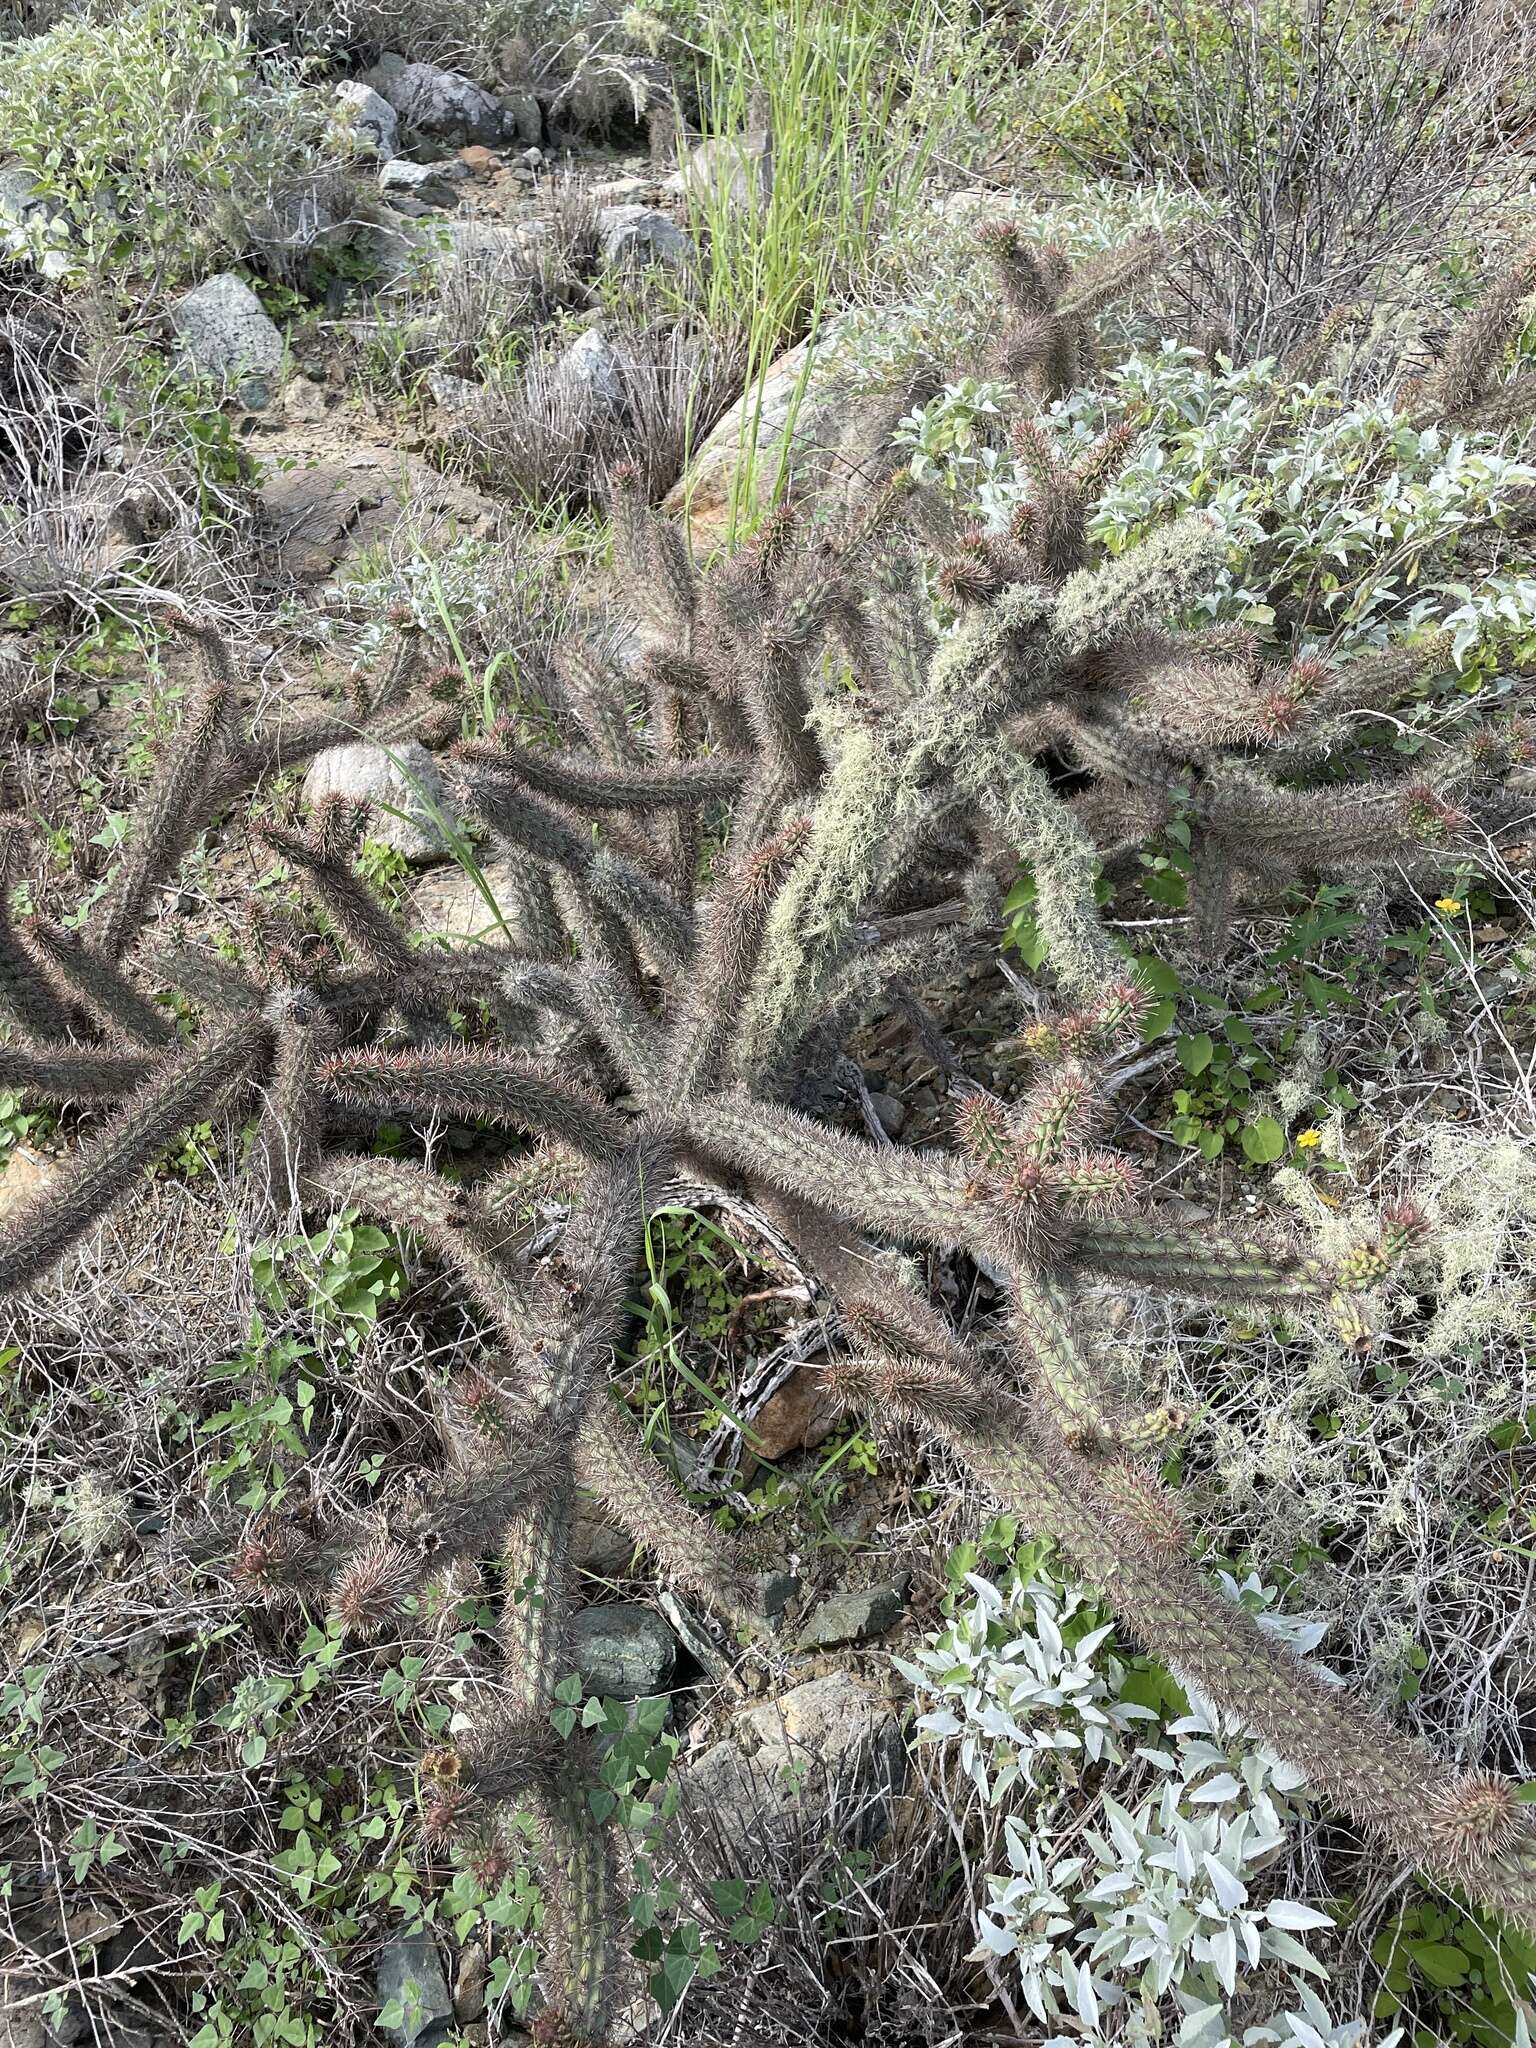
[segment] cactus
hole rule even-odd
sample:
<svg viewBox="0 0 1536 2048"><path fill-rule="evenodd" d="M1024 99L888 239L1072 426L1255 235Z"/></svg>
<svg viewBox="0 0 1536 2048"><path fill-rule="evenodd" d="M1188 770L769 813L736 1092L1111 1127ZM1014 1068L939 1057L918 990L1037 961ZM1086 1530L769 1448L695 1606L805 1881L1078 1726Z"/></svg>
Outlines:
<svg viewBox="0 0 1536 2048"><path fill-rule="evenodd" d="M1062 756L1092 780L1072 808L1104 858L1123 856L1171 823L1188 835L1193 936L1204 954L1220 953L1240 889L1305 879L1423 885L1460 849L1470 857L1507 821L1499 776L1527 746L1522 728L1487 727L1439 751L1427 774L1326 784L1317 771L1351 739L1344 712L1389 709L1449 659L1442 636L1392 646L1336 669L1318 658L1276 662L1227 629L1168 631L1212 585L1224 553L1213 532L1188 519L1159 529L1124 554L1096 561L1087 528L1096 500L1137 439L1137 420L1124 421L1070 468L1034 417L1015 420L1009 437L1029 493L1008 534L964 533L939 574L939 589L963 620L998 607L1021 581L1054 590L1057 647L1048 686L1021 693L1016 734L1028 753ZM1153 237L1098 262L1093 287L1069 285L1059 251L1030 249L1008 225L982 232L1011 324L995 356L1031 411L1080 380L1092 346L1091 313L1165 259ZM1494 384L1502 354L1536 281L1536 252L1528 250L1490 283L1452 335L1435 373L1398 396L1418 425L1495 425L1536 413L1536 377Z"/></svg>
<svg viewBox="0 0 1536 2048"><path fill-rule="evenodd" d="M503 1677L460 1739L428 1761L430 1825L495 1867L508 1800L535 1814L551 1936L546 2037L596 2043L608 2031L619 1984L617 1858L585 1795L592 1761L584 1739L554 1740L549 1718L568 1660L570 1516L577 1482L590 1486L665 1569L737 1627L751 1620L752 1584L741 1559L652 1462L608 1387L648 1223L676 1172L747 1191L842 1309L850 1350L829 1369L843 1400L949 1447L1027 1527L1057 1542L1145 1645L1258 1728L1371 1832L1517 1917L1536 1921L1536 1846L1501 1780L1468 1780L1292 1663L1210 1587L1190 1558L1178 1508L1147 1462L1183 1418L1126 1404L1074 1336L1074 1289L1098 1275L1180 1295L1334 1314L1414 1255L1421 1224L1407 1209L1336 1266L1289 1242L1190 1236L1144 1196L1132 1163L1101 1143L1100 1076L1143 1012L1096 910L1094 847L1019 738L1047 727L1160 800L1193 771L1209 838L1234 860L1299 857L1369 859L1364 817L1401 816L1398 794L1289 792L1226 760L1232 734L1262 733L1271 694L1302 706L1328 689L1311 673L1248 682L1232 649L1196 658L1157 623L1196 591L1214 556L1207 529L1181 521L1114 563L1068 569L1063 543L970 543L976 573L956 631L935 639L904 592L927 510L898 479L838 528L808 534L786 510L736 555L702 574L622 476L613 487L618 555L653 644L629 678L580 648L562 664L564 748L531 749L502 730L458 745L446 765L540 914L528 943L485 945L444 962L419 951L350 865L348 816L323 806L305 832L263 828L333 929L326 950L258 925L247 971L211 976L138 938L147 905L207 811L329 730L323 718L279 743L238 736L229 651L189 628L212 673L152 785L118 886L75 945L0 921L0 990L24 1041L0 1052L5 1083L46 1099L120 1103L86 1146L0 1230L0 1286L24 1287L89 1231L179 1129L225 1103L256 1118L252 1191L322 1214L353 1206L410 1235L461 1287L488 1330L488 1355L449 1387L440 1482L329 1527L267 1515L245 1534L238 1568L262 1598L327 1602L346 1628L372 1640L458 1560L503 1557ZM888 1004L913 944L993 915L997 862L1028 852L1067 1007L1018 1035L1033 1076L1016 1103L973 1094L956 1103L955 1143L926 1151L864 1142L824 1115L843 1034L865 1009ZM377 1123L479 1120L497 1145L537 1143L470 1187L357 1147ZM969 1253L1007 1284L1008 1316L964 1344L880 1247ZM508 1215L520 1187L554 1177L569 1207L558 1246L535 1258ZM411 654L367 715L442 740L441 715L406 696ZM202 1017L188 1044L164 1043L156 997L177 987ZM1205 737L1174 748L1164 722L1187 700ZM1087 304L1058 282L1042 321ZM448 1013L470 1009L474 1043L455 1041ZM532 1025L557 1027L560 1051L541 1054Z"/></svg>

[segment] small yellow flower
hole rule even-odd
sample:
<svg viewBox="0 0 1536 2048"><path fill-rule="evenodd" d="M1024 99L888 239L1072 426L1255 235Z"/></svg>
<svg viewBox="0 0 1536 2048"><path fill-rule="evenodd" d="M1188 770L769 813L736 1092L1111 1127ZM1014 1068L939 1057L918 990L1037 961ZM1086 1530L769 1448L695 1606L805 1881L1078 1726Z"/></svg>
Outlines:
<svg viewBox="0 0 1536 2048"><path fill-rule="evenodd" d="M1444 914L1451 915L1459 913L1463 907L1462 902L1452 897L1443 897L1435 902L1435 908Z"/></svg>
<svg viewBox="0 0 1536 2048"><path fill-rule="evenodd" d="M1308 1128L1297 1134L1295 1141L1296 1146L1301 1149L1312 1149L1318 1147L1321 1143L1321 1133L1315 1128Z"/></svg>

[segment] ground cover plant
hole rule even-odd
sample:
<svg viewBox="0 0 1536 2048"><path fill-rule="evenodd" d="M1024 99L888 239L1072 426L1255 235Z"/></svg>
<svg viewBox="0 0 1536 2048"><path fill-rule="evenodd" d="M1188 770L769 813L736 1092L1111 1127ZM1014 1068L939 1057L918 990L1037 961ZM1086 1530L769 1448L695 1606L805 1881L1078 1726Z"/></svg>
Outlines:
<svg viewBox="0 0 1536 2048"><path fill-rule="evenodd" d="M1469 42L1453 90L1344 16L1280 21L1286 77L1313 79L1312 126L1208 125L1261 16L1169 24L1147 76L1174 116L1130 124L1072 24L870 7L423 19L385 46L373 28L114 12L112 90L78 87L110 143L56 163L31 76L92 25L23 25L27 213L2 306L0 484L16 549L0 639L7 751L0 839L0 1333L7 1496L0 1981L44 2041L546 2041L1391 2043L1528 2039L1536 1886L1527 1718L1531 986L1531 264L1515 104ZM331 174L337 80L391 46L458 79L401 93L401 140L438 179L343 264L275 268L237 205L185 220L166 153L222 191ZM152 306L227 261L288 328L270 392L184 380L168 329L93 291L103 223ZM286 543L316 515L295 484L342 422L411 456L402 508L358 491L318 572ZM135 38L166 33L208 61L149 124ZM1253 213L1295 207L1297 235L1223 237L1221 148ZM1354 195L1296 182L1341 135L1382 174ZM736 397L717 524L689 486L715 418ZM1162 183L1060 187L1072 156ZM1478 179L1428 199L1454 133ZM632 142L606 194L582 152ZM470 533L429 508L451 480Z"/></svg>

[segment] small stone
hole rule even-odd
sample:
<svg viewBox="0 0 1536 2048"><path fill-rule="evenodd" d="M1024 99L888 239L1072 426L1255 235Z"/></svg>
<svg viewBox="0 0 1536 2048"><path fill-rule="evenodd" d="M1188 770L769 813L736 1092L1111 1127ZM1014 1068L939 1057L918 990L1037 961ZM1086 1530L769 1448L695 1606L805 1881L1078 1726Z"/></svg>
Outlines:
<svg viewBox="0 0 1536 2048"><path fill-rule="evenodd" d="M473 381L446 371L434 369L428 372L426 379L427 388L434 402L447 411L465 414L484 414L486 399L485 388Z"/></svg>
<svg viewBox="0 0 1536 2048"><path fill-rule="evenodd" d="M489 1974L489 1960L484 1942L471 1938L464 1944L455 1978L453 1997L454 2016L460 2023L470 2023L479 2019L486 2009Z"/></svg>
<svg viewBox="0 0 1536 2048"><path fill-rule="evenodd" d="M801 1365L769 1398L750 1423L746 1443L758 1458L772 1462L801 1449L814 1449L836 1428L841 1413L839 1404L830 1391L825 1373Z"/></svg>
<svg viewBox="0 0 1536 2048"><path fill-rule="evenodd" d="M608 208L631 204L649 205L653 203L658 190L654 179L632 175L596 183L591 186L589 196L597 208Z"/></svg>
<svg viewBox="0 0 1536 2048"><path fill-rule="evenodd" d="M390 103L406 128L417 135L455 147L477 143L492 145L504 138L505 126L503 109L494 98L465 75L425 63L403 63L388 53L363 78Z"/></svg>
<svg viewBox="0 0 1536 2048"><path fill-rule="evenodd" d="M35 249L41 252L35 259L39 274L54 281L67 273L71 260L67 249L59 244L55 225L63 221L65 211L60 201L40 190L30 173L19 167L0 169L0 257L33 262ZM54 246L43 246L45 239Z"/></svg>
<svg viewBox="0 0 1536 2048"><path fill-rule="evenodd" d="M515 868L511 862L486 860L473 871L456 864L424 877L413 892L413 917L424 932L432 936L516 946L524 937L520 923L522 898Z"/></svg>
<svg viewBox="0 0 1536 2048"><path fill-rule="evenodd" d="M0 2048L46 2048L46 2036L43 2015L43 1997L46 1988L41 1981L8 1972L0 1974Z"/></svg>
<svg viewBox="0 0 1536 2048"><path fill-rule="evenodd" d="M450 848L432 812L434 807L445 820L453 818L451 801L441 775L427 750L418 741L403 741L387 751L363 741L324 750L313 759L305 779L304 794L311 805L334 793L371 807L369 835L400 852L414 864L443 858Z"/></svg>
<svg viewBox="0 0 1536 2048"><path fill-rule="evenodd" d="M388 195L387 203L394 214L405 220L423 221L436 218L445 210L441 203L425 201L408 192L394 192Z"/></svg>
<svg viewBox="0 0 1536 2048"><path fill-rule="evenodd" d="M585 1608L577 1617L571 1632L571 1657L588 1693L625 1701L661 1692L671 1674L676 1655L676 1641L669 1627L649 1608L633 1602Z"/></svg>
<svg viewBox="0 0 1536 2048"><path fill-rule="evenodd" d="M552 388L580 405L583 401L612 409L621 405L623 396L623 372L621 360L613 346L599 328L588 328L574 338L556 359L550 372L550 381Z"/></svg>
<svg viewBox="0 0 1536 2048"><path fill-rule="evenodd" d="M777 1623L800 1590L800 1580L788 1572L771 1571L759 1575L756 1586L757 1604L761 1613L770 1624Z"/></svg>
<svg viewBox="0 0 1536 2048"><path fill-rule="evenodd" d="M693 241L684 229L662 211L641 205L629 204L600 208L597 217L603 255L611 263L661 264L676 268L685 267L693 255Z"/></svg>
<svg viewBox="0 0 1536 2048"><path fill-rule="evenodd" d="M394 109L381 94L360 80L340 82L335 89L338 123L360 149L386 162L398 152L398 120Z"/></svg>
<svg viewBox="0 0 1536 2048"><path fill-rule="evenodd" d="M891 397L886 391L869 391L851 379L845 344L852 315L837 315L826 324L814 350L804 342L783 354L715 424L662 504L666 514L687 518L695 545L707 552L723 537L746 467L760 474L784 468L794 492L808 499L821 496L831 510L848 507L853 481L878 473L888 444ZM910 314L893 306L887 314L892 335L901 331Z"/></svg>
<svg viewBox="0 0 1536 2048"><path fill-rule="evenodd" d="M832 1595L815 1610L798 1638L797 1647L803 1650L824 1649L875 1639L887 1632L899 1619L905 1607L905 1595L897 1586L888 1584L869 1588L848 1588Z"/></svg>
<svg viewBox="0 0 1536 2048"><path fill-rule="evenodd" d="M681 1766L673 1774L683 1812L706 1816L724 1833L736 1832L754 1838L765 1815L783 1805L782 1795L771 1774L753 1763L731 1740L722 1740Z"/></svg>
<svg viewBox="0 0 1536 2048"><path fill-rule="evenodd" d="M521 267L541 244L551 239L554 230L549 222L541 220L511 222L476 219L457 219L448 226L453 248L458 258L485 270L505 266Z"/></svg>
<svg viewBox="0 0 1536 2048"><path fill-rule="evenodd" d="M524 161L529 162L537 155L542 162L542 154L537 149L544 132L543 114L537 97L530 91L513 90L502 94L499 102L502 138L510 142L514 141L528 146Z"/></svg>
<svg viewBox="0 0 1536 2048"><path fill-rule="evenodd" d="M663 189L676 194L691 195L703 202L739 207L765 195L771 174L771 154L768 130L757 129L702 140L689 148L678 170L664 181Z"/></svg>
<svg viewBox="0 0 1536 2048"><path fill-rule="evenodd" d="M871 1095L871 1105L884 1131L893 1139L899 1136L906 1123L907 1113L903 1104L889 1093L878 1091Z"/></svg>
<svg viewBox="0 0 1536 2048"><path fill-rule="evenodd" d="M282 392L282 409L285 416L296 421L311 422L321 418L327 409L328 397L324 388L307 376L297 375L289 379Z"/></svg>
<svg viewBox="0 0 1536 2048"><path fill-rule="evenodd" d="M599 1514L578 1508L572 1520L571 1535L571 1559L576 1569L597 1578L613 1579L626 1573L634 1557L635 1543L627 1534Z"/></svg>
<svg viewBox="0 0 1536 2048"><path fill-rule="evenodd" d="M737 1716L737 1727L756 1745L765 1764L780 1765L808 1754L830 1763L852 1756L891 1727L893 1719L889 1705L867 1685L845 1672L833 1672L799 1685L775 1700L764 1702Z"/></svg>
<svg viewBox="0 0 1536 2048"><path fill-rule="evenodd" d="M520 162L525 166L536 170L542 166L545 160L543 150L536 145L528 148L521 155Z"/></svg>
<svg viewBox="0 0 1536 2048"><path fill-rule="evenodd" d="M392 204L404 197L432 207L454 207L458 202L446 166L423 164L398 155L381 167L379 183L380 191Z"/></svg>
<svg viewBox="0 0 1536 2048"><path fill-rule="evenodd" d="M183 366L223 384L240 384L243 400L253 410L268 402L284 362L284 339L247 284L230 273L214 275L176 301L170 309L169 322L180 345L180 360Z"/></svg>
<svg viewBox="0 0 1536 2048"><path fill-rule="evenodd" d="M376 1988L381 2010L397 2004L404 2015L398 2024L380 2024L380 2030L400 2048L434 2048L451 2037L454 2009L435 1944L429 1935L418 1934L391 1940L381 1949L376 1974Z"/></svg>

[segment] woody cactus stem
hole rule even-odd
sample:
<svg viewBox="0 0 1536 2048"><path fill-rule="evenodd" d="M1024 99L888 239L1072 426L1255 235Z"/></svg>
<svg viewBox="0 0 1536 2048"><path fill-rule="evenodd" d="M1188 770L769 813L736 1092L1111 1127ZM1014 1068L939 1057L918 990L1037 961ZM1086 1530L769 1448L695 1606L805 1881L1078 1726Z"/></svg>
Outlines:
<svg viewBox="0 0 1536 2048"><path fill-rule="evenodd" d="M1500 1913L1536 1926L1536 1838L1511 1810L1513 1786L1487 1801L1487 1819L1457 1794L1463 1779L1420 1744L1392 1730L1342 1690L1320 1682L1248 1616L1167 1549L1173 1509L1148 1484L1146 1501L1129 1512L1123 1494L1108 1494L1061 1452L1049 1452L1034 1439L1027 1412L1004 1405L985 1432L949 1431L950 1446L1033 1533L1057 1541L1086 1579L1096 1585L1142 1646L1242 1720L1306 1774L1309 1784L1398 1852L1472 1891Z"/></svg>
<svg viewBox="0 0 1536 2048"><path fill-rule="evenodd" d="M0 1297L39 1275L126 1195L140 1171L190 1124L207 1116L233 1088L248 1080L270 1051L270 1035L264 1026L243 1020L212 1036L189 1061L169 1064L126 1103L118 1115L0 1229Z"/></svg>
<svg viewBox="0 0 1536 2048"><path fill-rule="evenodd" d="M560 1756L536 1776L527 1794L539 1838L551 1996L549 2037L576 2044L604 2042L614 2014L621 1979L615 1931L623 1922L615 1848L609 1828L595 1818L587 1795L596 1775L587 1732L573 1729ZM544 1512L513 1525L504 1550L504 1652L509 1689L520 1721L547 1723L556 1702L555 1687L568 1668L571 1488L553 1488Z"/></svg>

